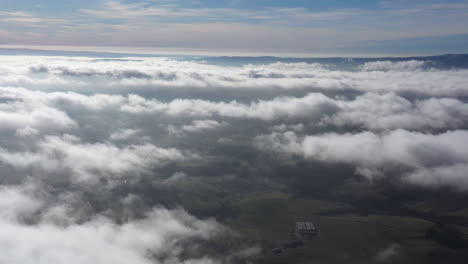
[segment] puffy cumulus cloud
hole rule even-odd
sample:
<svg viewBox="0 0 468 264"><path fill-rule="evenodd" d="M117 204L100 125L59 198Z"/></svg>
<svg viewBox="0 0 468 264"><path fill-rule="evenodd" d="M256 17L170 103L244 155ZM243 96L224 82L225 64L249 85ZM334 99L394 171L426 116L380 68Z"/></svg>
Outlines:
<svg viewBox="0 0 468 264"><path fill-rule="evenodd" d="M71 92L46 92L38 90L31 90L19 87L0 87L0 98L3 108L12 112L19 112L24 109L24 112L30 113L37 108L44 107L48 107L58 111L68 109L73 109L82 110L86 109L93 110L102 110L111 107L116 107L123 103L125 98L119 95L97 94L91 95L87 95Z"/></svg>
<svg viewBox="0 0 468 264"><path fill-rule="evenodd" d="M381 262L388 262L394 260L400 256L401 246L398 244L392 244L387 247L379 251L374 258L376 261Z"/></svg>
<svg viewBox="0 0 468 264"><path fill-rule="evenodd" d="M142 142L146 141L150 141L150 137L142 135L143 133L144 132L139 129L120 129L120 130L113 132L109 137L110 141L125 142L138 142L142 141Z"/></svg>
<svg viewBox="0 0 468 264"><path fill-rule="evenodd" d="M300 132L304 131L304 127L305 128L303 124L289 125L282 124L280 125L276 125L271 128L272 131L283 132L289 131Z"/></svg>
<svg viewBox="0 0 468 264"><path fill-rule="evenodd" d="M396 95L392 93L382 94L369 93L358 97L352 101L339 101L336 103L340 106L340 110L337 114L325 117L323 123L333 124L339 126L353 126L364 127L371 130L394 129L401 128L418 130L421 129L450 129L462 127L466 127L468 118L468 104L456 99L450 98L433 98L411 101L407 99Z"/></svg>
<svg viewBox="0 0 468 264"><path fill-rule="evenodd" d="M135 95L129 96L129 100L128 104L122 106L121 110L125 112L134 113L157 112L161 112L171 116L205 117L218 116L230 118L240 118L268 120L299 117L318 118L328 112L334 112L336 107L333 100L322 94L311 94L303 98L283 97L279 97L272 100L261 100L247 104L242 103L235 101L227 102L219 102L197 99L177 99L167 103L156 100L146 100L145 98Z"/></svg>
<svg viewBox="0 0 468 264"><path fill-rule="evenodd" d="M136 263L140 264L159 263L222 263L221 259L211 258L198 253L194 254L190 248L201 241L209 240L227 231L223 227L213 220L198 220L181 209L168 210L163 208L155 208L147 212L144 217L119 223L107 217L96 215L85 221L78 221L65 210L59 211L60 217L70 220L65 224L56 224L47 217L54 208L44 206L45 202L31 196L24 187L0 187L0 206L2 210L0 217L0 242L4 248L0 255L0 261L6 263L72 263L80 264L87 263ZM20 219L34 215L38 219L33 223L28 223Z"/></svg>
<svg viewBox="0 0 468 264"><path fill-rule="evenodd" d="M134 114L163 113L171 118L209 118L214 117L243 119L278 120L293 122L302 120L323 125L346 126L355 126L375 130L403 128L408 129L452 129L466 126L466 122L468 115L468 106L465 102L452 98L432 98L411 100L393 93L367 93L351 99L336 97L329 97L319 93L311 93L301 97L282 96L268 100L258 100L248 103L243 103L236 101L223 102L200 99L176 99L168 102L164 102L156 99L150 99L134 94L125 96L119 95L100 94L86 95L70 92L54 92L32 91L21 88L0 88L0 97L4 101L0 106L0 118L4 124L2 128L16 131L21 136L33 135L42 130L68 130L76 126L76 121L70 118L70 114L79 112L81 117L85 111L90 113L101 112L100 116L106 118L109 113L119 114L119 112ZM225 126L226 123L210 120L193 120L191 124L185 125L181 130L193 131L197 129ZM137 131L129 130L112 132L111 140L122 139L125 133L132 133Z"/></svg>
<svg viewBox="0 0 468 264"><path fill-rule="evenodd" d="M468 191L468 163L464 162L466 163L451 164L428 168L422 168L407 174L405 180L410 183L413 183L428 187L450 186L461 192Z"/></svg>
<svg viewBox="0 0 468 264"><path fill-rule="evenodd" d="M80 130L82 125L93 125L91 124L80 124L80 120L75 119L77 116L82 118L90 117L84 122L94 122L100 118L107 119L106 111L111 112L118 108L124 101L125 97L117 95L107 95L103 94L89 95L85 95L69 92L49 92L29 90L24 88L0 87L0 120L1 124L0 129L3 133L2 138L15 134L19 138L32 138L43 135L52 134L70 133L72 131ZM17 139L12 138L9 141L13 144ZM95 115L96 111L101 111L103 114Z"/></svg>
<svg viewBox="0 0 468 264"><path fill-rule="evenodd" d="M17 152L12 152L0 147L0 160L4 163L19 169L31 169L35 172L43 173L54 172L71 172L73 181L88 181L95 182L101 177L107 177L111 178L132 175L138 175L147 172L151 169L160 167L172 162L180 162L201 159L197 154L172 148L159 148L151 144L135 145L128 145L123 147L119 147L108 143L84 143L79 139L70 135L66 135L62 137L54 136L47 136L29 151Z"/></svg>
<svg viewBox="0 0 468 264"><path fill-rule="evenodd" d="M168 178L162 181L161 184L164 186L173 186L178 184L182 182L187 179L187 175L183 172L176 172Z"/></svg>
<svg viewBox="0 0 468 264"><path fill-rule="evenodd" d="M86 58L76 58L72 59L64 58L25 58L20 62L15 58L5 57L3 69L5 74L0 76L0 86L14 86L37 87L47 89L65 87L69 89L84 89L90 86L94 89L128 87L148 87L160 89L177 87L194 89L199 88L242 88L263 87L274 83L267 79L300 79L310 75L306 72L313 70L323 71L321 65L304 63L294 64L286 64L280 63L267 66L222 67L201 63L164 58L146 58L115 60L98 60Z"/></svg>
<svg viewBox="0 0 468 264"><path fill-rule="evenodd" d="M170 210L162 207L149 208L139 217L132 216L119 221L104 214L87 213L87 218L75 213L87 205L81 201L74 204L64 202L76 199L63 194L56 196L44 191L35 181L19 185L1 186L0 191L0 241L5 250L0 253L0 261L7 263L74 263L78 264L91 263L136 263L140 264L159 263L163 264L176 263L237 263L240 259L245 260L256 256L261 252L255 247L236 248L221 252L210 250L209 245L223 238L237 236L232 231L212 219L199 220L180 208ZM121 203L127 210L134 210L133 202L138 197L131 196L122 198ZM184 177L180 174L174 174L174 177Z"/></svg>
<svg viewBox="0 0 468 264"><path fill-rule="evenodd" d="M63 227L56 226L46 223L42 223L33 226L0 220L1 243L6 247L0 255L0 261L7 263L74 263L78 264L89 263L132 263L145 264L153 263L159 257L163 259L160 263L219 263L205 256L198 259L184 259L179 255L184 249L180 242L196 238L207 239L219 228L214 222L203 222L192 217L182 211L170 211L163 209L155 209L144 219L132 221L119 225L106 218L97 218L85 223Z"/></svg>
<svg viewBox="0 0 468 264"><path fill-rule="evenodd" d="M43 206L43 202L34 195L36 189L31 185L26 184L19 187L14 187L0 186L0 219L4 220L13 221L21 221L39 211ZM29 195L26 194L27 191Z"/></svg>
<svg viewBox="0 0 468 264"><path fill-rule="evenodd" d="M405 98L392 93L383 94L369 93L359 96L352 100L348 100L340 98L331 98L319 93L312 93L302 97L280 97L269 100L260 100L250 103L241 103L236 101L226 102L219 102L197 99L178 99L168 102L163 102L156 100L148 100L135 94L128 97L128 102L121 107L121 111L135 114L156 112L166 114L172 117L211 117L257 119L268 121L272 120L293 122L299 120L306 122L312 122L316 125L332 125L340 127L361 127L373 130L379 130L403 128L408 129L445 129L465 127L468 119L468 104L454 98L437 98L423 99L411 101ZM194 127L193 123L185 128L190 128Z"/></svg>
<svg viewBox="0 0 468 264"><path fill-rule="evenodd" d="M126 140L130 138L138 135L141 131L137 129L124 129L114 132L110 135L110 139L113 140Z"/></svg>
<svg viewBox="0 0 468 264"><path fill-rule="evenodd" d="M186 132L202 132L204 131L217 129L229 125L225 122L220 123L214 120L195 120L189 125L185 125L181 127L182 130Z"/></svg>
<svg viewBox="0 0 468 264"><path fill-rule="evenodd" d="M64 112L60 109L55 108L40 100L36 100L34 93L23 89L16 90L15 88L0 88L0 121L2 124L0 130L8 130L17 131L21 135L29 135L34 134L36 130L54 131L52 130L61 131L70 129L77 124Z"/></svg>
<svg viewBox="0 0 468 264"><path fill-rule="evenodd" d="M451 186L458 189L468 190L466 165L468 161L468 151L462 144L468 137L468 130L457 130L435 135L401 130L397 130L381 134L376 134L372 132L365 132L354 134L348 133L344 134L328 133L320 135L306 136L299 136L293 132L275 133L256 137L256 143L259 148L264 150L303 156L304 158L328 163L343 163L355 166L357 172L371 178L388 174L404 172L406 181L429 186Z"/></svg>
<svg viewBox="0 0 468 264"><path fill-rule="evenodd" d="M408 60L410 61L391 62L393 61L379 61L369 62L365 63L359 67L360 70L365 71L390 71L409 72L413 71L422 70L424 66L425 66L429 63L425 61L412 60Z"/></svg>
<svg viewBox="0 0 468 264"><path fill-rule="evenodd" d="M368 62L352 71L339 70L335 67L313 63L277 63L262 65L228 66L211 65L194 61L186 61L167 58L130 58L118 60L94 59L89 58L37 57L19 58L13 57L5 57L2 64L3 73L0 77L0 86L24 87L38 89L70 90L91 92L126 91L142 92L161 91L178 94L189 94L195 91L208 95L219 90L251 94L255 92L268 92L305 90L341 91L349 89L365 92L385 92L408 93L436 96L466 96L468 92L466 85L468 75L466 70L444 70L430 69L430 63L423 61L403 61L399 62L381 61Z"/></svg>
<svg viewBox="0 0 468 264"><path fill-rule="evenodd" d="M216 131L224 127L230 126L226 121L220 122L213 120L194 120L189 124L178 126L171 124L167 126L167 131L169 135L174 136L179 138L187 136L187 134L196 133L204 133L212 131Z"/></svg>

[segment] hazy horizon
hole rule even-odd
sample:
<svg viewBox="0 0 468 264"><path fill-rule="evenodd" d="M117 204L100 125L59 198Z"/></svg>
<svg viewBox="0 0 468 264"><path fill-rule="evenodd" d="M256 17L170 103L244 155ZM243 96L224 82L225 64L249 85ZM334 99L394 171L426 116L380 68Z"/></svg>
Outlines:
<svg viewBox="0 0 468 264"><path fill-rule="evenodd" d="M88 47L80 46L76 47L72 46L45 46L23 45L0 45L0 50L16 52L19 56L26 51L39 52L44 52L43 56L54 55L46 52L56 52L57 54L70 52L79 54L80 52L101 54L106 55L117 54L144 56L186 56L235 57L265 57L292 58L381 58L400 58L423 57L429 57L447 55L464 55L468 53L452 53L448 52L434 53L385 54L343 53L292 53L270 52L255 52L227 50L218 50L188 49L166 48L136 47Z"/></svg>

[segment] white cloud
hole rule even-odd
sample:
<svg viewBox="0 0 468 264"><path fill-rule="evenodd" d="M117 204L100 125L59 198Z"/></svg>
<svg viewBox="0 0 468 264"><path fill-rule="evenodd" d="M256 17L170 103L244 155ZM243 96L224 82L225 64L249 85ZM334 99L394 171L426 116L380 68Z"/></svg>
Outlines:
<svg viewBox="0 0 468 264"><path fill-rule="evenodd" d="M277 125L272 127L271 130L273 131L282 132L291 131L298 132L302 132L304 129L304 125L302 124L293 125L289 125L281 124L282 125Z"/></svg>
<svg viewBox="0 0 468 264"><path fill-rule="evenodd" d="M279 97L267 100L254 100L250 102L228 101L221 101L206 99L176 99L168 101L146 98L136 94L124 95L99 94L87 95L71 92L61 92L33 91L23 88L0 88L0 99L5 102L0 105L0 119L4 124L0 129L14 131L19 136L36 135L40 132L56 132L71 131L80 124L70 116L89 119L104 118L110 115L128 114L142 116L152 113L161 113L172 118L194 118L191 124L183 125L179 130L189 132L198 129L220 127L228 124L223 121L204 121L204 119L214 118L257 119L266 121L301 122L319 126L357 127L373 130L382 130L403 128L412 130L427 129L441 130L463 128L467 124L468 114L468 104L455 98L408 99L391 91L384 92L380 91L368 92L353 99L346 99L339 96L329 97L317 92L308 94L302 97L280 96L289 91L269 91ZM119 133L125 132L116 130L111 136L110 140L115 140ZM208 99L210 94L219 92L215 90L206 90ZM264 75L257 72L248 75ZM149 138L144 136L140 139L144 141ZM419 84L414 87L424 86L424 84ZM451 78L450 74L445 78Z"/></svg>
<svg viewBox="0 0 468 264"><path fill-rule="evenodd" d="M413 71L422 70L423 68L427 63L426 61L409 60L409 61L394 62L390 61L383 61L367 62L360 66L361 71L390 71L409 72Z"/></svg>
<svg viewBox="0 0 468 264"><path fill-rule="evenodd" d="M64 208L65 204L48 201L46 195L43 195L34 182L18 186L0 187L0 242L4 249L0 253L0 262L16 264L38 263L43 264L74 263L78 264L91 263L127 263L148 264L157 262L162 264L177 263L225 263L222 258L212 257L201 254L193 254L194 244L214 239L222 234L229 235L230 231L213 220L200 220L190 215L182 209L174 209L154 208L149 210L141 217L118 222L108 217L100 215L92 215L87 218L81 219L74 214L79 208L72 210ZM83 206L82 201L78 205Z"/></svg>
<svg viewBox="0 0 468 264"><path fill-rule="evenodd" d="M194 133L200 132L218 129L227 125L225 122L221 123L214 120L195 120L189 125L183 125L181 129L186 132L196 132Z"/></svg>
<svg viewBox="0 0 468 264"><path fill-rule="evenodd" d="M341 91L352 90L366 92L376 92L412 93L427 96L440 96L455 97L468 95L466 84L468 75L466 70L416 70L426 63L419 61L393 62L372 62L364 65L365 71L344 71L328 69L326 65L299 63L277 63L266 65L249 65L241 67L226 67L188 61L182 61L165 58L134 58L128 61L98 61L88 58L77 58L73 60L64 58L28 58L4 57L3 69L4 74L0 76L0 87L22 87L35 89L97 93L133 92L138 93L151 91L181 94L196 91L206 95L215 91L240 92L248 94L263 93L283 93L298 91ZM96 98L95 105L102 102L107 98Z"/></svg>
<svg viewBox="0 0 468 264"><path fill-rule="evenodd" d="M76 126L76 123L62 110L50 106L34 97L34 92L31 92L24 89L4 88L0 88L0 99L5 102L0 105L0 121L2 124L0 130L18 130L20 134L29 129L30 133L34 130L43 130L48 131L53 130L64 131Z"/></svg>
<svg viewBox="0 0 468 264"><path fill-rule="evenodd" d="M228 103L222 102L218 102L196 99L177 99L168 103L164 103L156 100L147 100L136 95L130 96L128 104L122 106L121 111L132 113L157 112L162 112L172 116L204 117L219 116L233 118L240 118L269 120L293 117L308 117L311 119L318 119L327 112L334 112L334 107L333 100L321 94L311 94L303 98L280 97L269 101L262 100L248 104L244 104L234 101Z"/></svg>
<svg viewBox="0 0 468 264"><path fill-rule="evenodd" d="M397 244L392 244L387 247L383 249L376 254L375 259L376 260L379 262L387 262L391 261L400 256L400 254L401 246Z"/></svg>
<svg viewBox="0 0 468 264"><path fill-rule="evenodd" d="M403 130L397 130L382 134L377 134L370 132L365 132L354 134L341 134L331 133L309 136L298 136L294 132L274 133L257 137L255 142L259 148L267 151L304 156L304 158L328 163L343 163L352 165L357 168L356 172L372 178L388 173L392 174L403 171L409 171L408 180L414 183L429 186L438 186L442 185L449 186L459 189L468 189L468 184L466 166L468 162L468 151L462 144L468 137L468 131L464 130L451 131L435 135L416 132L410 132Z"/></svg>
<svg viewBox="0 0 468 264"><path fill-rule="evenodd" d="M25 185L18 188L13 187L0 186L0 219L4 220L13 221L23 221L27 217L32 215L38 212L43 206L43 202L32 195L35 186L29 185ZM26 195L26 192L29 192L29 195Z"/></svg>
<svg viewBox="0 0 468 264"><path fill-rule="evenodd" d="M187 175L185 173L181 172L176 172L168 178L162 181L161 184L164 186L173 186L178 184L182 182L186 179L187 179Z"/></svg>
<svg viewBox="0 0 468 264"><path fill-rule="evenodd" d="M468 118L468 104L456 99L446 98L436 98L416 100L412 102L404 98L391 93L381 95L373 93L369 93L357 97L353 100L334 99L319 93L311 93L301 98L289 97L280 97L270 100L261 100L248 104L232 101L227 103L196 99L177 99L167 103L154 100L148 100L136 95L129 96L127 104L122 105L121 110L125 112L136 114L147 113L164 113L172 117L216 117L265 120L286 120L290 122L297 120L302 120L318 126L332 125L340 127L353 126L376 130L396 129L400 128L411 129L451 129L465 126ZM184 128L196 127L192 124Z"/></svg>
<svg viewBox="0 0 468 264"><path fill-rule="evenodd" d="M52 25L53 24L57 25L60 24L65 24L67 21L64 19L56 18L52 18L42 17L30 12L17 11L15 12L0 12L0 21L9 23L14 24L18 24L23 25L25 24L32 27L39 27L44 26L44 24Z"/></svg>
<svg viewBox="0 0 468 264"><path fill-rule="evenodd" d="M448 98L434 98L411 101L391 93L381 95L377 94L369 93L358 97L352 101L337 101L336 103L340 106L340 110L336 114L325 117L322 123L329 124L333 124L339 126L356 126L374 130L396 129L400 128L420 130L421 129L451 129L466 126L468 118L468 104L456 99Z"/></svg>
<svg viewBox="0 0 468 264"><path fill-rule="evenodd" d="M200 159L198 155L173 148L159 148L151 144L135 145L130 145L122 147L118 147L109 143L84 143L79 139L70 135L66 135L62 137L52 136L48 136L37 144L37 149L34 151L18 152L11 152L0 147L0 159L1 161L18 169L34 169L45 172L70 171L74 181L96 182L101 177L107 177L112 178L132 175L137 176L148 171L153 168L158 168L173 162L179 162L190 161Z"/></svg>
<svg viewBox="0 0 468 264"><path fill-rule="evenodd" d="M141 130L137 129L122 129L118 131L112 133L109 138L110 140L119 141L126 140L130 140L136 137L139 137L139 135L141 132Z"/></svg>
<svg viewBox="0 0 468 264"><path fill-rule="evenodd" d="M186 246L182 243L196 238L201 239L209 239L223 231L222 227L214 221L201 221L189 215L181 209L169 210L158 208L147 213L144 219L134 220L119 224L108 218L96 216L85 222L61 226L45 221L41 221L36 224L28 224L19 222L2 216L0 220L0 242L4 248L0 254L0 262L16 264L35 263L53 264L66 262L79 264L90 263L130 263L145 264L154 263L154 259L164 258L160 263L220 263L208 257L194 258L182 258L181 254ZM14 205L21 206L22 204L15 203L10 205L10 209ZM0 196L4 196L5 190L1 190Z"/></svg>
<svg viewBox="0 0 468 264"><path fill-rule="evenodd" d="M457 190L463 192L468 191L468 162L461 163L444 165L431 168L423 168L407 174L405 180L410 183L415 183L427 187L433 187L448 186L452 187Z"/></svg>
<svg viewBox="0 0 468 264"><path fill-rule="evenodd" d="M191 133L202 133L211 131L215 131L221 128L226 127L230 124L226 122L220 122L213 120L193 120L190 124L177 126L171 124L167 126L167 131L169 135L180 138L185 136ZM171 117L180 118L184 118L185 113L179 113L175 115L170 115ZM189 114L190 115L199 116L195 113L197 109L192 109L195 111ZM136 114L131 109L130 112ZM124 109L129 110L125 106Z"/></svg>

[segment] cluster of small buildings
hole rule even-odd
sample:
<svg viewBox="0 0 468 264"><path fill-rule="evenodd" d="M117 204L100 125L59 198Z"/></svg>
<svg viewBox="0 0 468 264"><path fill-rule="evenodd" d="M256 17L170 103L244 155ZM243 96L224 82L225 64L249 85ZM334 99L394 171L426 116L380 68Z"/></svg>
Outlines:
<svg viewBox="0 0 468 264"><path fill-rule="evenodd" d="M318 230L314 223L312 222L296 222L295 230L294 234L297 239L299 240L308 241L318 234Z"/></svg>
<svg viewBox="0 0 468 264"><path fill-rule="evenodd" d="M318 235L319 232L318 229L314 223L309 221L299 221L301 222L296 222L293 234L296 240L293 241L288 243L283 244L280 246L276 248L272 249L272 253L277 254L281 254L284 250L301 247L301 246L305 245L306 242L310 240L314 237Z"/></svg>

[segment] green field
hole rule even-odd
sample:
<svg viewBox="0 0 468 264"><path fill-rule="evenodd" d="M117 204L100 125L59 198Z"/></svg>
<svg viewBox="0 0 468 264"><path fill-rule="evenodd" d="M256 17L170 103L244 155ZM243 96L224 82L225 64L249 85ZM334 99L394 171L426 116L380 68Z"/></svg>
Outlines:
<svg viewBox="0 0 468 264"><path fill-rule="evenodd" d="M427 236L427 231L437 225L434 220L423 217L380 210L368 210L355 204L318 197L297 198L282 186L270 186L266 188L250 188L246 185L234 191L224 192L220 182L210 182L208 185L206 181L182 187L178 195L178 203L191 212L201 217L210 217L217 216L218 220L231 229L238 235L232 245L259 246L264 252L253 263L421 263L465 263L468 258L467 249L453 249ZM271 249L293 240L292 232L296 221L312 221L319 227L320 234L302 247L288 250L278 255L272 254ZM452 211L450 216L463 217L467 210ZM393 247L395 252L382 259L385 250ZM466 240L468 237L468 229L464 226L456 226L463 231ZM421 206L421 211L425 212L430 209Z"/></svg>
<svg viewBox="0 0 468 264"><path fill-rule="evenodd" d="M294 199L284 193L276 192L263 192L261 193L254 193L238 202L242 212L238 218L228 221L227 224L245 236L254 238L263 242L264 246L273 248L274 246L292 240L291 233L295 220L310 220L316 223L320 230L320 235L301 248L289 250L280 255L266 254L264 263L374 263L378 252L390 245L396 243L400 245L403 256L395 257L394 261L406 259L407 263L423 262L423 256L439 248L438 244L425 239L425 231L433 224L427 221L415 218L379 215L361 216L354 214L347 214L332 216L320 215L331 210L344 209L353 209L348 205L328 201L305 199Z"/></svg>

